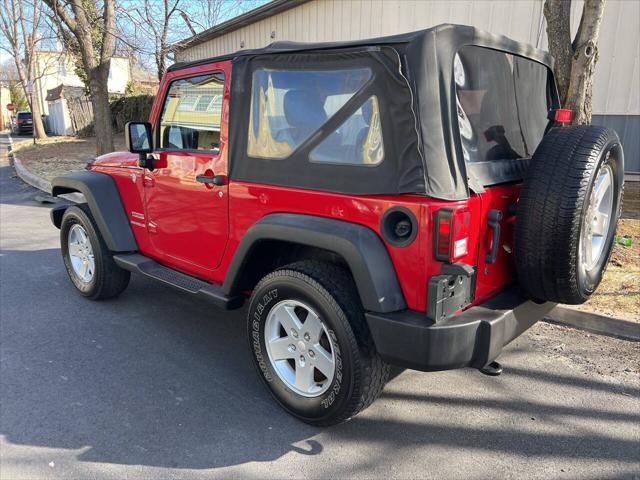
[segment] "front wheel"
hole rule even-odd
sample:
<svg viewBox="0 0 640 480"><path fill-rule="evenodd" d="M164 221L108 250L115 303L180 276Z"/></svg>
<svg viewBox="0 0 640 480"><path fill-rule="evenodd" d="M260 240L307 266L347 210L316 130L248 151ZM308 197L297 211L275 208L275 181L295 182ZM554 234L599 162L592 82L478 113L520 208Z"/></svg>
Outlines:
<svg viewBox="0 0 640 480"><path fill-rule="evenodd" d="M84 206L71 206L65 212L62 219L60 233L62 255L67 272L73 284L82 295L95 300L111 298L120 294L128 285L130 278L130 272L119 267L114 261L111 253L106 246L101 236L89 209Z"/></svg>
<svg viewBox="0 0 640 480"><path fill-rule="evenodd" d="M343 422L371 404L381 392L388 378L389 368L378 355L370 335L355 286L348 272L335 265L313 261L305 261L293 264L271 273L260 281L253 293L248 314L248 335L253 358L262 379L278 403L291 414L310 424L326 426Z"/></svg>

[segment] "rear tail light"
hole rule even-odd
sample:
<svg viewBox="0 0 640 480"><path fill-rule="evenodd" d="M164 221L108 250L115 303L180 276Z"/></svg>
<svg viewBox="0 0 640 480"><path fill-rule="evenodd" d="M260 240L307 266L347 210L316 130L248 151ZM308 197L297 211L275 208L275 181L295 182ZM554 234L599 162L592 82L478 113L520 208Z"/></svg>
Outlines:
<svg viewBox="0 0 640 480"><path fill-rule="evenodd" d="M469 235L471 216L470 210L466 207L460 207L458 208L445 208L438 210L436 214L434 242L434 254L437 260L445 262L453 263L467 255L469 250Z"/></svg>
<svg viewBox="0 0 640 480"><path fill-rule="evenodd" d="M573 118L573 111L569 109L553 109L549 111L548 120L554 121L558 123L571 123Z"/></svg>

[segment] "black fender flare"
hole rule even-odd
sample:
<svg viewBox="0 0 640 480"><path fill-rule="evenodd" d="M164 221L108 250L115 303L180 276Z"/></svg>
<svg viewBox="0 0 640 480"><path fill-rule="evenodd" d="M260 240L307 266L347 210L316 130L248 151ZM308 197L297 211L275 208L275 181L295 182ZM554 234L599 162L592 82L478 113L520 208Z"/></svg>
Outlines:
<svg viewBox="0 0 640 480"><path fill-rule="evenodd" d="M237 294L239 279L244 268L250 268L247 262L253 248L263 240L276 240L323 249L336 254L344 259L351 271L365 310L373 312L386 313L406 309L406 303L398 281L395 269L385 245L377 234L368 227L345 221L308 215L306 214L268 214L247 230L234 254L225 278L223 289L227 295Z"/></svg>
<svg viewBox="0 0 640 480"><path fill-rule="evenodd" d="M109 250L115 252L128 252L137 251L138 247L116 185L112 177L104 173L88 171L81 171L67 174L52 179L52 196L56 196L76 192L82 193L95 220L101 234ZM64 211L71 205L61 205L51 210L52 222L59 229Z"/></svg>

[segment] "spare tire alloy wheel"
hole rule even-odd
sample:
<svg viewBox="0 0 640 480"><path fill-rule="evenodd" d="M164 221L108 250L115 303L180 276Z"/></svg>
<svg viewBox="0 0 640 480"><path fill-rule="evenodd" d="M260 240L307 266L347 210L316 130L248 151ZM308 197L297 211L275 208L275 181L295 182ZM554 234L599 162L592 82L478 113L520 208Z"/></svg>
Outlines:
<svg viewBox="0 0 640 480"><path fill-rule="evenodd" d="M580 239L580 266L587 272L592 271L600 259L605 249L610 220L616 215L613 210L614 202L614 184L613 171L607 163L610 157L610 152L607 152L605 164L604 162L594 183L588 202Z"/></svg>
<svg viewBox="0 0 640 480"><path fill-rule="evenodd" d="M582 125L552 129L546 134L533 156L525 178L519 201L516 226L515 258L520 286L534 300L573 304L582 304L594 293L602 278L613 248L615 232L621 207L624 178L624 157L619 138L614 130L592 125Z"/></svg>

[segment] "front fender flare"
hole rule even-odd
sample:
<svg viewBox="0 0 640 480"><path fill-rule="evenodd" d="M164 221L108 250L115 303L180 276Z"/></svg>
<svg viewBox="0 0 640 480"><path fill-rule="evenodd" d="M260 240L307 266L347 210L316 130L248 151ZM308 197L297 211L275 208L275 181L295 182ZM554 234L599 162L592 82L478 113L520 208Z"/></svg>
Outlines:
<svg viewBox="0 0 640 480"><path fill-rule="evenodd" d="M83 194L104 240L109 250L115 252L129 252L138 250L137 242L132 231L115 182L111 176L99 172L85 171L68 173L52 179L52 197L73 192L79 192ZM52 210L52 218L55 225L59 228L63 206L55 209L55 215Z"/></svg>
<svg viewBox="0 0 640 480"><path fill-rule="evenodd" d="M365 310L374 312L385 313L406 309L406 303L396 275L395 269L388 252L380 237L370 228L357 224L334 219L298 214L271 214L264 217L249 228L243 237L233 257L225 278L223 289L227 295L238 293L240 275L244 268L252 268L246 264L253 248L263 240L276 240L319 248L335 253L344 259L351 271Z"/></svg>

